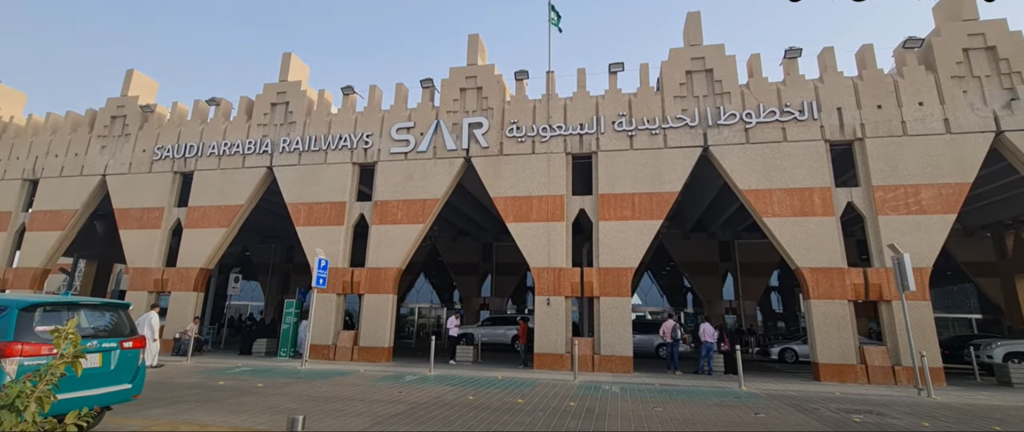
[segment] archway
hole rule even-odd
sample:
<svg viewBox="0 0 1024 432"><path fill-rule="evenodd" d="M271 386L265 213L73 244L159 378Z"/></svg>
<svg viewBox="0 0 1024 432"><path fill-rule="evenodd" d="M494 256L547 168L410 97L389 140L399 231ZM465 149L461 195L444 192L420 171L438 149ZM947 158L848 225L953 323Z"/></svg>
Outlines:
<svg viewBox="0 0 1024 432"><path fill-rule="evenodd" d="M715 326L723 324L737 332L752 326L760 333L777 331L777 320L765 325L765 316L759 313L759 306L767 292L779 292L780 287L770 287L770 282L780 269L781 255L772 241L707 155L702 154L697 160L691 173L633 276L633 294L637 295L644 282L652 279L662 292L667 303L661 316L634 313L634 319L662 319L668 311L681 316L686 333L694 334L699 323L707 316ZM663 373L664 365L658 360L642 361L634 345L635 370ZM744 346L748 348L755 340L745 341ZM794 297L800 288L792 286ZM792 314L799 314L798 310L787 310Z"/></svg>
<svg viewBox="0 0 1024 432"><path fill-rule="evenodd" d="M946 345L942 340L961 334L1024 334L1024 285L1020 282L1024 273L1024 206L1021 197L1024 192L1024 177L1021 173L1024 143L1015 142L1008 137L997 138L993 146L986 155L961 207L947 238L933 265L929 285L940 345ZM945 357L944 361L951 363L963 363L962 358Z"/></svg>
<svg viewBox="0 0 1024 432"><path fill-rule="evenodd" d="M122 285L123 278L119 280L115 276L119 271L123 272L126 262L112 203L108 192L102 198L58 260L57 269L65 277L48 279L46 292L62 293L69 290L76 295L104 298L120 295L127 287Z"/></svg>
<svg viewBox="0 0 1024 432"><path fill-rule="evenodd" d="M429 336L434 336L437 344L437 354L440 359L449 343L445 322L454 313L462 311L462 332L480 335L488 356L510 356L509 365L516 365L510 343L498 341L512 337L506 335L509 329L496 330L491 323L501 321L508 312L510 301L516 310L528 311L532 280L526 260L503 220L473 165L468 164L399 278L394 357L422 359L429 351Z"/></svg>
<svg viewBox="0 0 1024 432"><path fill-rule="evenodd" d="M303 302L303 309L308 309L311 269L277 181L273 179L265 189L213 268L211 281L206 292L203 322L218 324L221 328L232 327L215 342L215 346L245 354L262 355L252 351L254 342L259 339L274 341L278 339L286 298L297 298ZM236 288L230 281L232 273L241 275L241 282ZM277 349L268 345L267 350ZM238 289L232 294L229 289Z"/></svg>

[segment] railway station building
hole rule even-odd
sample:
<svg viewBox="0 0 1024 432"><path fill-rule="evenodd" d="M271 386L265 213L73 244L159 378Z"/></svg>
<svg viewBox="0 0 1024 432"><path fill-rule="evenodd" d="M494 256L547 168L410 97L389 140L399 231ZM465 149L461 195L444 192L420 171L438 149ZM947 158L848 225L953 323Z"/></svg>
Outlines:
<svg viewBox="0 0 1024 432"><path fill-rule="evenodd" d="M533 314L535 369L569 370L571 346L579 341L581 371L634 373L631 320L670 310L768 332L806 332L816 381L913 384L911 357L891 261L894 245L911 256L917 290L906 295L916 349L937 354L939 336L968 330L1005 333L1024 328L1024 38L1003 19L981 20L975 0L939 0L933 8L934 29L923 37L896 41L891 70L869 43L856 52L856 71L840 71L833 47L817 52L818 77L806 76L799 68L800 49L752 55L741 64L725 45L704 40L700 12L686 15L681 40L652 75L650 65L610 64L604 93L592 91L594 72L578 69L575 92L557 94L554 72L501 74L490 62L481 35L469 35L465 64L417 84L419 102L410 103L410 87L397 83L386 102L380 87L344 88L336 105L330 91L309 87L310 69L293 53L283 53L277 77L254 95L157 105L158 82L137 70L127 70L120 92L93 110L24 116L25 94L0 84L0 255L3 290L36 292L72 289L79 295L125 298L141 313L154 301L165 302L165 340L198 315L207 323L223 322L226 304L279 319L284 302L311 285L311 264L320 254L330 260L328 287L317 292L310 352L312 360L389 362L439 325L453 310L464 309L466 325L507 311ZM247 302L227 293L231 274L239 274L257 293ZM635 92L619 88L618 77L631 72L641 75ZM781 56L782 81L766 79L763 65L774 67ZM930 355L933 381L945 383L938 355ZM881 351L860 348L862 336L884 341ZM527 97L527 83L546 86L540 98Z"/></svg>

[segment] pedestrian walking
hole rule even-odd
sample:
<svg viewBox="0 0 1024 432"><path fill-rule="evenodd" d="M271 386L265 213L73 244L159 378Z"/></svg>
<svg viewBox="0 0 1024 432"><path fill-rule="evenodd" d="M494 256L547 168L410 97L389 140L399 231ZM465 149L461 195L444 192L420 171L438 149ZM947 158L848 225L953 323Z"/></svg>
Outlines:
<svg viewBox="0 0 1024 432"><path fill-rule="evenodd" d="M665 358L667 374L680 374L679 365L679 358L680 344L682 343L683 333L682 329L678 322L674 319L675 317L674 313L669 312L666 319L659 330L659 335L666 344L667 348L667 354Z"/></svg>
<svg viewBox="0 0 1024 432"><path fill-rule="evenodd" d="M160 349L160 324L159 311L161 308L159 303L152 303L150 311L141 316L135 323L139 333L147 338L147 343L144 355L144 360L146 368L158 368L163 366L158 360Z"/></svg>

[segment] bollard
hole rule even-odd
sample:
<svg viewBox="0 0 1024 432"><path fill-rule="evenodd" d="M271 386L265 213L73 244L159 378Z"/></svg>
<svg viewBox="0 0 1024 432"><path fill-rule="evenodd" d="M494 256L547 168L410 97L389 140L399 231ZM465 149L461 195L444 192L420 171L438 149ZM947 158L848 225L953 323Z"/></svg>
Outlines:
<svg viewBox="0 0 1024 432"><path fill-rule="evenodd" d="M981 380L979 371L977 363L975 356L975 352L973 346L969 346L969 354L971 358L972 367L975 378L976 381L980 382Z"/></svg>
<svg viewBox="0 0 1024 432"><path fill-rule="evenodd" d="M921 351L920 355L921 359L921 365L923 369L926 387L927 394L928 398L932 399L936 399L933 387L925 351Z"/></svg>
<svg viewBox="0 0 1024 432"><path fill-rule="evenodd" d="M741 347L738 344L735 348L736 353L737 369L739 388L741 390L746 390L745 385Z"/></svg>
<svg viewBox="0 0 1024 432"><path fill-rule="evenodd" d="M573 381L578 381L578 367L579 369L578 360L578 340L574 340L573 343L572 364L573 376Z"/></svg>
<svg viewBox="0 0 1024 432"><path fill-rule="evenodd" d="M289 416L287 426L287 431L303 431L305 426L305 415L299 415L297 416Z"/></svg>
<svg viewBox="0 0 1024 432"><path fill-rule="evenodd" d="M186 363L190 363L191 361L193 350L195 335L192 335L192 336L189 341Z"/></svg>
<svg viewBox="0 0 1024 432"><path fill-rule="evenodd" d="M430 351L429 370L427 374L432 375L434 371L434 364L435 358L434 360L435 354L436 336L432 335L430 339Z"/></svg>

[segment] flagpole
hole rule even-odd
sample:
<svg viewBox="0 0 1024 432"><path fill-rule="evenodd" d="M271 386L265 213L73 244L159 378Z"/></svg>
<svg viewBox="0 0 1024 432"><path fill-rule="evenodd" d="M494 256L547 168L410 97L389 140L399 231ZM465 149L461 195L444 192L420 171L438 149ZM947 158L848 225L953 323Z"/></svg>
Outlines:
<svg viewBox="0 0 1024 432"><path fill-rule="evenodd" d="M549 73L552 69L551 62L551 45L552 35L551 12L551 0L548 0L547 17L546 16L548 31L548 65L547 70Z"/></svg>

